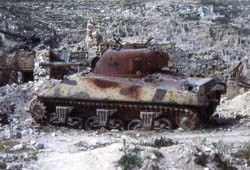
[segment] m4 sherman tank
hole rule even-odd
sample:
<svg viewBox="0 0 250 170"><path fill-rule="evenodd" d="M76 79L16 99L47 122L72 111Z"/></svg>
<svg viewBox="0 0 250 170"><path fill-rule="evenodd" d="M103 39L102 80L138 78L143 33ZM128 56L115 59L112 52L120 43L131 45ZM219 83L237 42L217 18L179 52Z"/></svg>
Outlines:
<svg viewBox="0 0 250 170"><path fill-rule="evenodd" d="M163 52L153 50L146 48L124 48L118 50L110 49L105 52L97 63L93 72L83 76L74 76L66 80L62 81L44 93L38 95L37 99L32 102L30 106L30 111L34 119L40 123L47 123L59 125L65 125L88 130L95 130L100 128L113 129L126 129L131 130L144 128L149 129L171 129L178 126L186 130L190 130L198 128L202 122L207 120L214 112L220 101L221 94L225 92L225 85L212 78L206 78L190 77L174 72L161 70L168 65L168 54Z"/></svg>

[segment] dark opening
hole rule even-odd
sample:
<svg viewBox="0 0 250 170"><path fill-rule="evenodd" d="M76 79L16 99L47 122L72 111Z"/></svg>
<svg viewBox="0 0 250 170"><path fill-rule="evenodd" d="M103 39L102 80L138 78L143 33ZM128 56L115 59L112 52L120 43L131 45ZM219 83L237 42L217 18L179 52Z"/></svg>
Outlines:
<svg viewBox="0 0 250 170"><path fill-rule="evenodd" d="M24 72L22 73L23 79L23 83L25 83L29 81L33 81L34 79L33 75L33 71L26 71L28 72Z"/></svg>

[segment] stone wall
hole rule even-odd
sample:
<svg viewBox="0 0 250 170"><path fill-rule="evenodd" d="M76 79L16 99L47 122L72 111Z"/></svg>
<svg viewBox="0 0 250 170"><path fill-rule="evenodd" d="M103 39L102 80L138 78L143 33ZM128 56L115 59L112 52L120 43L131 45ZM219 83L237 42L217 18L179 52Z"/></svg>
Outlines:
<svg viewBox="0 0 250 170"><path fill-rule="evenodd" d="M50 54L49 49L44 46L45 45L41 45L36 48L36 54L34 62L35 62L34 67L34 80L37 81L41 81L50 79L50 75L51 68L49 67L41 67L39 64L43 62L50 62Z"/></svg>

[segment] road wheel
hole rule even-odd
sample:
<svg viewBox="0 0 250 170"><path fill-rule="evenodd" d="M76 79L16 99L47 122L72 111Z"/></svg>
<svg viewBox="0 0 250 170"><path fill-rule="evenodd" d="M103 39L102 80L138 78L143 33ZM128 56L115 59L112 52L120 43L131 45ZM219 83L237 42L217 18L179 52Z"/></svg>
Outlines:
<svg viewBox="0 0 250 170"><path fill-rule="evenodd" d="M86 130L95 130L99 129L99 120L96 116L92 116L90 117L85 121L84 126Z"/></svg>
<svg viewBox="0 0 250 170"><path fill-rule="evenodd" d="M143 121L138 119L133 119L135 120L130 121L128 125L128 130L138 130L143 128Z"/></svg>
<svg viewBox="0 0 250 170"><path fill-rule="evenodd" d="M173 129L173 125L172 121L166 118L158 118L160 119L156 120L155 124L157 124L157 128L156 126L155 129L169 129L167 130L172 129Z"/></svg>
<svg viewBox="0 0 250 170"><path fill-rule="evenodd" d="M110 119L108 123L108 125L109 129L113 129L124 130L125 127L123 121L119 119Z"/></svg>
<svg viewBox="0 0 250 170"><path fill-rule="evenodd" d="M186 110L182 112L177 115L176 122L178 126L185 130L193 130L199 128L201 123L200 118L200 117L199 113L193 110L189 109L184 109Z"/></svg>

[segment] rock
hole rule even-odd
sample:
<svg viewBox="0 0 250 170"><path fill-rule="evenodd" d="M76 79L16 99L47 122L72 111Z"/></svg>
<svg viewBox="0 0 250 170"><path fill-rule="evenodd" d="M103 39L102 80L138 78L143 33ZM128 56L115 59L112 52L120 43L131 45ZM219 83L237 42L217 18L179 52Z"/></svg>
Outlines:
<svg viewBox="0 0 250 170"><path fill-rule="evenodd" d="M5 154L3 159L8 162L12 162L16 160L16 158L14 154Z"/></svg>
<svg viewBox="0 0 250 170"><path fill-rule="evenodd" d="M79 147L85 147L86 145L86 143L82 141L78 141L80 142L75 143L74 146Z"/></svg>
<svg viewBox="0 0 250 170"><path fill-rule="evenodd" d="M206 152L210 152L211 150L211 148L209 147L205 147L204 150Z"/></svg>
<svg viewBox="0 0 250 170"><path fill-rule="evenodd" d="M29 161L29 154L27 153L23 153L23 159L27 161L28 159Z"/></svg>
<svg viewBox="0 0 250 170"><path fill-rule="evenodd" d="M20 144L13 146L14 147L10 150L17 151L24 149L24 145L23 144Z"/></svg>
<svg viewBox="0 0 250 170"><path fill-rule="evenodd" d="M40 143L36 144L36 149L41 150L39 149L44 149L44 144Z"/></svg>
<svg viewBox="0 0 250 170"><path fill-rule="evenodd" d="M0 169L5 169L6 167L6 163L2 161L0 161Z"/></svg>
<svg viewBox="0 0 250 170"><path fill-rule="evenodd" d="M152 160L157 160L158 159L155 154L152 154L151 157Z"/></svg>
<svg viewBox="0 0 250 170"><path fill-rule="evenodd" d="M22 138L22 136L21 132L16 132L16 135L15 135L17 139L18 139Z"/></svg>
<svg viewBox="0 0 250 170"><path fill-rule="evenodd" d="M127 139L127 136L125 135L121 135L121 137L119 138L123 139Z"/></svg>
<svg viewBox="0 0 250 170"><path fill-rule="evenodd" d="M7 169L12 170L21 170L22 168L22 164L13 164L15 165L11 165L7 167Z"/></svg>
<svg viewBox="0 0 250 170"><path fill-rule="evenodd" d="M30 143L31 145L35 145L36 141L35 140L31 140Z"/></svg>

